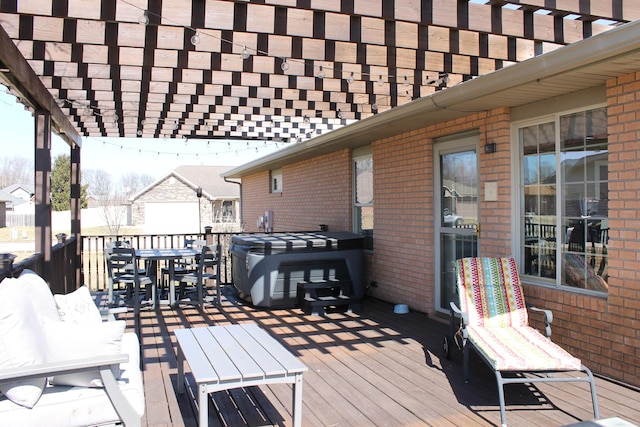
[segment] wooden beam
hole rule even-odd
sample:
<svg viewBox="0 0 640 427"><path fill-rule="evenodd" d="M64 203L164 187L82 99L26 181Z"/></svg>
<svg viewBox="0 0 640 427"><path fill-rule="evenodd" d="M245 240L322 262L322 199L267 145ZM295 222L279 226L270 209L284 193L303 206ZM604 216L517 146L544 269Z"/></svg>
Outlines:
<svg viewBox="0 0 640 427"><path fill-rule="evenodd" d="M54 99L24 58L4 29L0 25L0 62L3 66L0 75L12 89L20 94L23 101L29 104L37 111L44 111L50 114L51 120L57 134L72 147L81 145L81 137L59 107Z"/></svg>

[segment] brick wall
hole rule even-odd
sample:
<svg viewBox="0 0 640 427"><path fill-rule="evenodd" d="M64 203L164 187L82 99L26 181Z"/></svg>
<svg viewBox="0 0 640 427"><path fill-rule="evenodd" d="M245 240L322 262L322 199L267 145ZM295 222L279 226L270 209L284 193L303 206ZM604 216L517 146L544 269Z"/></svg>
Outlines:
<svg viewBox="0 0 640 427"><path fill-rule="evenodd" d="M509 121L508 109L500 109L485 113L472 114L466 117L375 142L373 146L374 170L374 251L370 266L369 277L379 285L371 291L374 296L393 302L408 304L412 309L431 314L435 313L435 270L434 199L433 139L479 129L481 147L488 141L497 143L497 153L487 154L480 150L480 177L482 201L484 181L497 181L499 197L497 202L481 202L480 209L481 237L480 242L482 254L491 255L505 255L510 253L510 197L511 185Z"/></svg>
<svg viewBox="0 0 640 427"><path fill-rule="evenodd" d="M470 115L464 118L372 142L374 165L374 253L366 257L366 281L375 280L379 286L369 291L375 296L396 303L408 303L412 309L434 314L435 302L433 168L433 139L470 130L479 130L481 147L488 142L496 142L496 153L485 153L480 148L480 250L483 257L512 255L511 238L512 219L511 210L511 177L519 171L512 164L509 109L503 108ZM588 295L523 283L528 302L554 311L553 340L578 357L595 372L640 385L640 238L640 101L640 72L611 80L607 86L609 124L609 297ZM317 224L326 223L333 230L351 230L351 163L349 149L283 167L284 190L282 194L269 194L269 173L260 173L243 179L244 218L248 230L255 230L255 220L266 210L275 210L275 230L316 228ZM484 197L485 182L497 182L498 201L486 201ZM539 326L541 322L532 315L534 324Z"/></svg>
<svg viewBox="0 0 640 427"><path fill-rule="evenodd" d="M525 291L536 304L554 310L554 341L584 360L588 367L595 371L640 386L640 221L638 213L640 206L640 73L632 73L607 82L609 148L609 209L608 278L609 290L607 298L589 296L528 286Z"/></svg>
<svg viewBox="0 0 640 427"><path fill-rule="evenodd" d="M245 231L258 231L257 219L267 211L274 211L274 231L310 231L319 230L320 223L328 225L330 231L352 231L351 213L352 209L352 163L350 150L342 150L290 165L285 165L282 169L283 191L279 193L270 193L269 171L243 177L243 206L242 219Z"/></svg>

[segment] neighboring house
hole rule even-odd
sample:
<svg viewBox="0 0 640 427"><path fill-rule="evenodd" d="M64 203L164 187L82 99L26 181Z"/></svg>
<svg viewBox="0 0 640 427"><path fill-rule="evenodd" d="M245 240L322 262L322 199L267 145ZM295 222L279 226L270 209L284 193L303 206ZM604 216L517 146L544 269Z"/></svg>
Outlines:
<svg viewBox="0 0 640 427"><path fill-rule="evenodd" d="M12 195L12 196L16 197L25 201L30 201L32 198L34 193L34 189L33 185L15 184L9 186L2 189L2 191Z"/></svg>
<svg viewBox="0 0 640 427"><path fill-rule="evenodd" d="M0 190L0 211L1 209L0 227L13 226L33 226L34 222L34 209L33 194L34 190L32 185L26 185L14 184Z"/></svg>
<svg viewBox="0 0 640 427"><path fill-rule="evenodd" d="M33 185L29 185L13 184L1 190L1 191L10 197L6 197L7 201L6 207L7 211L17 214L26 215L34 215L34 207L33 200L34 190Z"/></svg>
<svg viewBox="0 0 640 427"><path fill-rule="evenodd" d="M129 198L131 226L144 227L144 233L195 233L204 231L204 227L223 222L239 222L239 206L240 192L239 185L225 181L221 176L224 171L229 170L230 166L180 166L143 189Z"/></svg>
<svg viewBox="0 0 640 427"><path fill-rule="evenodd" d="M326 223L331 231L352 231L374 237L365 257L367 283L377 283L368 292L387 301L405 304L430 316L448 318L448 302L455 299L454 260L464 256L515 256L529 303L554 310L553 338L596 372L640 386L639 330L640 306L640 133L637 128L640 109L640 20L443 90L313 139L310 143L295 145L225 172L226 178L242 180L242 220L248 231L258 231L256 220L266 211L273 212L274 230L309 230ZM373 181L360 179L365 161L372 165ZM445 219L445 214L465 217L461 226ZM373 197L359 197L372 191Z"/></svg>
<svg viewBox="0 0 640 427"><path fill-rule="evenodd" d="M7 226L6 215L7 217L6 208L7 204L11 202L8 199L8 195L0 191L0 228L3 228Z"/></svg>

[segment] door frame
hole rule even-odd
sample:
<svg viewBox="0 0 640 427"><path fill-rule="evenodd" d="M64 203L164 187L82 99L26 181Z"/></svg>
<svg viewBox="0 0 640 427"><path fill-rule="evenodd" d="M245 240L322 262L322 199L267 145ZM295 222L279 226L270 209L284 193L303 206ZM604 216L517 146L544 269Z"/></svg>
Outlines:
<svg viewBox="0 0 640 427"><path fill-rule="evenodd" d="M433 214L434 222L434 272L435 276L434 303L436 313L444 313L449 314L449 310L439 306L442 292L441 277L442 277L441 264L441 235L445 229L448 234L468 235L477 232L473 229L456 229L449 227L443 227L440 219L442 215L441 191L442 187L441 176L441 156L461 152L475 151L476 157L477 202L478 224L480 223L480 164L479 160L480 140L480 133L476 131L435 139L433 145L433 164L434 176L433 182L434 186L433 190L434 210ZM480 245L478 239L476 251L479 255Z"/></svg>

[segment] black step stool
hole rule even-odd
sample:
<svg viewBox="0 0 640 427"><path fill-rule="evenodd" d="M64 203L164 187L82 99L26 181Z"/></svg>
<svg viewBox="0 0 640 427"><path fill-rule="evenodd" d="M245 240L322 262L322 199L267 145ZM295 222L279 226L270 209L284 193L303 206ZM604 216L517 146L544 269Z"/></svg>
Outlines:
<svg viewBox="0 0 640 427"><path fill-rule="evenodd" d="M329 280L320 279L309 281L301 281L297 283L297 293L298 307L302 309L305 314L322 315L325 313L325 307L329 307L344 308L344 311L359 311L359 300L353 296L352 287L352 283L350 280L328 279Z"/></svg>

